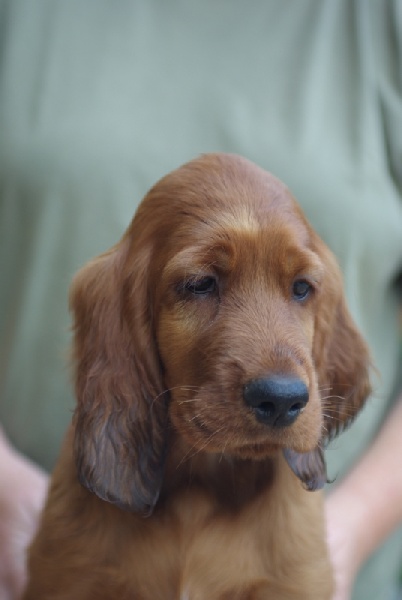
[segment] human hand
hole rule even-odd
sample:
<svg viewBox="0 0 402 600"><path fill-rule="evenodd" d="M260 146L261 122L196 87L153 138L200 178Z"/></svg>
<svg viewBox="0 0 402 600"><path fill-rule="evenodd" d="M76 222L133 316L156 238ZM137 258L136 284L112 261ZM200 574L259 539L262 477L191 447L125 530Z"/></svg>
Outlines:
<svg viewBox="0 0 402 600"><path fill-rule="evenodd" d="M350 600L355 578L360 568L368 558L383 542L392 531L402 523L402 479L400 467L400 459L402 448L401 428L402 424L402 394L378 433L375 440L349 474L326 499L327 537L330 555L334 570L336 590L332 600Z"/></svg>
<svg viewBox="0 0 402 600"><path fill-rule="evenodd" d="M37 527L40 512L46 496L48 484L48 477L45 472L15 451L9 444L0 431L0 596L1 600L16 600L22 592L26 582L26 549L34 535Z"/></svg>
<svg viewBox="0 0 402 600"><path fill-rule="evenodd" d="M336 503L330 496L326 503L327 539L331 563L333 567L335 584L335 591L332 600L350 600L356 571L355 558L353 555L353 549L351 537L351 533L345 530L344 517Z"/></svg>

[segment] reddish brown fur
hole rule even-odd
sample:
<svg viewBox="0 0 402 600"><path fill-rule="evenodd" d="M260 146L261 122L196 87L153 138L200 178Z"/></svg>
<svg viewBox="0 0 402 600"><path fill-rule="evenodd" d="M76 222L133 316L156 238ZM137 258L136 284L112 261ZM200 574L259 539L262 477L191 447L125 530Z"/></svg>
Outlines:
<svg viewBox="0 0 402 600"><path fill-rule="evenodd" d="M120 243L80 271L73 284L70 300L74 316L77 409L55 472L40 529L29 553L30 581L24 600L278 600L330 599L333 581L326 550L321 493L305 491L323 486L326 477L322 446L356 415L369 392L367 350L346 309L340 273L332 254L313 231L283 183L242 158L229 155L206 155L165 176L147 195ZM299 377L309 388L309 403L292 426L276 429L258 422L242 398L243 385L249 380L277 372ZM218 279L219 292L197 296L185 290L187 281L208 276ZM291 293L293 281L301 276L313 283L314 293L304 302L296 302Z"/></svg>

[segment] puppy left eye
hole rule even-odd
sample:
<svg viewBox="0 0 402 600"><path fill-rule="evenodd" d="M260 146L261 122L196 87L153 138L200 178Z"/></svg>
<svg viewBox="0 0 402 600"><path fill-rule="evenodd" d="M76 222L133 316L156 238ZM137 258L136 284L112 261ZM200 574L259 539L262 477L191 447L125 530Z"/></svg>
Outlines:
<svg viewBox="0 0 402 600"><path fill-rule="evenodd" d="M293 284L292 288L292 292L294 299L298 301L302 301L306 299L312 293L313 289L312 285L307 281L303 279L299 279L301 280L296 280Z"/></svg>
<svg viewBox="0 0 402 600"><path fill-rule="evenodd" d="M217 285L216 281L213 277L207 276L199 279L191 280L186 282L185 286L185 290L195 295L204 295L211 294L216 291Z"/></svg>

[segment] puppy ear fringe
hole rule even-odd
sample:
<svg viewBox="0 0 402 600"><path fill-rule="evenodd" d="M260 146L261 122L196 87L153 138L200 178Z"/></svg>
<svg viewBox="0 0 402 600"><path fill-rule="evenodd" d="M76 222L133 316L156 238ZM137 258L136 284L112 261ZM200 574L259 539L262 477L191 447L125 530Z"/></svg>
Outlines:
<svg viewBox="0 0 402 600"><path fill-rule="evenodd" d="M322 489L326 483L330 483L327 478L326 467L323 448L319 444L314 450L304 453L299 453L286 447L283 451L283 454L287 463L293 472L300 480L307 491L316 491Z"/></svg>

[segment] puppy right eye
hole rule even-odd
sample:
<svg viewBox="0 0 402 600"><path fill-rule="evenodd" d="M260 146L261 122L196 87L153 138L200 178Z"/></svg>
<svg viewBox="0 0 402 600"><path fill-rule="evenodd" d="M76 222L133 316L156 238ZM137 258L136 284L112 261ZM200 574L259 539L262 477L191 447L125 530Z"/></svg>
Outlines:
<svg viewBox="0 0 402 600"><path fill-rule="evenodd" d="M184 290L194 295L209 295L214 293L217 289L217 283L214 277L208 276L197 278L188 280L184 285Z"/></svg>

